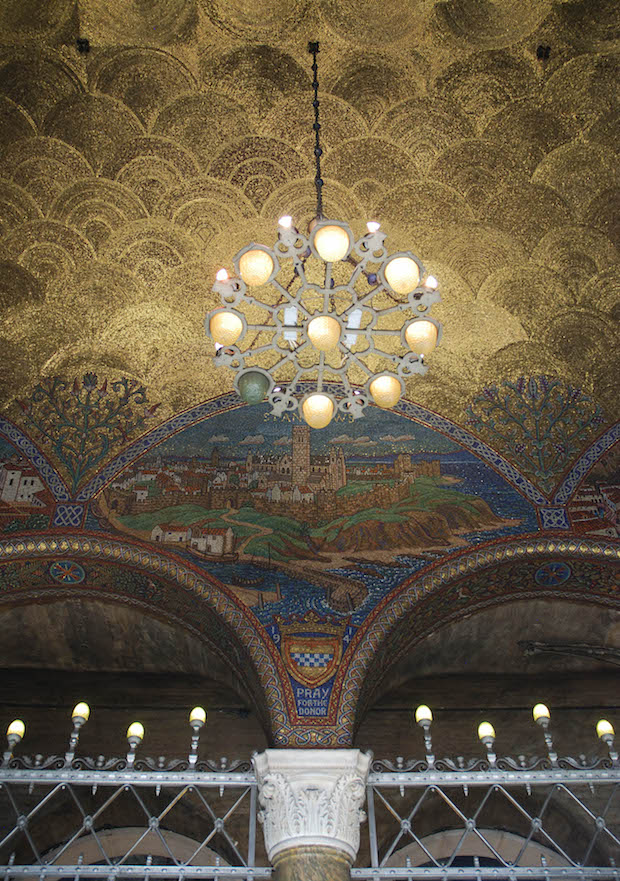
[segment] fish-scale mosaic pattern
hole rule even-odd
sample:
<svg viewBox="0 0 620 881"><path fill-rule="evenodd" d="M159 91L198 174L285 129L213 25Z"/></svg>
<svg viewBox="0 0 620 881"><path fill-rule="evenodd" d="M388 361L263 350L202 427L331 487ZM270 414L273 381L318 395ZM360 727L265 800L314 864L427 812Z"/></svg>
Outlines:
<svg viewBox="0 0 620 881"><path fill-rule="evenodd" d="M359 226L371 217L381 221L393 247L414 248L442 281L444 301L436 310L446 329L427 378L410 382L407 397L464 423L467 404L486 387L526 375L554 375L590 394L609 422L614 419L620 370L619 351L617 97L619 32L616 5L609 2L533 0L418 0L387 5L368 0L226 0L162 0L149 4L103 0L22 0L2 5L0 61L0 345L11 363L0 368L2 406L28 393L41 376L121 373L147 385L162 418L232 388L231 376L211 369L212 350L204 336L203 314L216 303L210 290L214 272L250 239L272 241L277 216L291 212L301 224L312 217L314 205L308 35L321 39L320 67L326 211ZM76 38L89 39L90 52L78 53ZM550 46L549 59L537 58L538 46Z"/></svg>

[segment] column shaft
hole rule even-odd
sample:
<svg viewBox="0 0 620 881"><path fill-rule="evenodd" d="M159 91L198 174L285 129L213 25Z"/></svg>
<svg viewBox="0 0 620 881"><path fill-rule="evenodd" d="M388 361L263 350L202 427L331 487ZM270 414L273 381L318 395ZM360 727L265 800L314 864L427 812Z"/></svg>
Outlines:
<svg viewBox="0 0 620 881"><path fill-rule="evenodd" d="M333 848L312 846L301 846L287 849L277 856L274 861L274 881L350 881L350 862L343 853Z"/></svg>

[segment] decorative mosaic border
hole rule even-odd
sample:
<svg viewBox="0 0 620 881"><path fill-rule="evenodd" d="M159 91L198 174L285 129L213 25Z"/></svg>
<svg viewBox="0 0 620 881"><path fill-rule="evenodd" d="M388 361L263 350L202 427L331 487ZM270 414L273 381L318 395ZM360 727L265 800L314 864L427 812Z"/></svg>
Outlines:
<svg viewBox="0 0 620 881"><path fill-rule="evenodd" d="M403 400L393 409L397 412L437 430L467 449L492 467L512 484L531 502L536 506L547 505L549 500L535 485L524 476L507 460L487 444L460 426L443 417L412 402Z"/></svg>
<svg viewBox="0 0 620 881"><path fill-rule="evenodd" d="M27 435L15 425L4 418L0 417L0 433L24 455L33 465L56 500L61 501L68 501L71 496L65 483L44 455Z"/></svg>
<svg viewBox="0 0 620 881"><path fill-rule="evenodd" d="M99 534L38 534L21 535L0 542L0 563L23 559L33 559L58 555L92 559L127 565L166 579L192 592L208 605L211 611L222 618L235 633L251 658L264 691L265 700L270 712L272 725L275 733L287 724L286 712L281 683L286 675L279 655L258 620L216 579L201 571L194 570L179 559L156 551L146 545L119 540Z"/></svg>
<svg viewBox="0 0 620 881"><path fill-rule="evenodd" d="M182 430L211 417L243 405L242 401L236 392L231 392L221 397L213 399L175 416L155 428L138 439L112 460L100 471L78 492L77 500L84 501L91 498L120 471L151 448Z"/></svg>
<svg viewBox="0 0 620 881"><path fill-rule="evenodd" d="M338 743L342 745L350 743L356 716L357 705L366 675L380 646L396 624L412 612L417 601L467 574L507 561L541 556L545 557L562 554L564 559L574 557L613 562L620 561L620 541L564 537L556 538L532 536L478 547L473 551L469 549L447 561L439 561L418 576L414 576L397 591L380 602L354 637L348 650L349 664L340 671L334 688L341 687L338 727Z"/></svg>
<svg viewBox="0 0 620 881"><path fill-rule="evenodd" d="M563 479L555 491L553 498L553 502L558 505L567 503L578 487L582 479L586 476L602 455L610 449L616 442L620 441L620 420L600 436L592 444L573 465L568 473Z"/></svg>

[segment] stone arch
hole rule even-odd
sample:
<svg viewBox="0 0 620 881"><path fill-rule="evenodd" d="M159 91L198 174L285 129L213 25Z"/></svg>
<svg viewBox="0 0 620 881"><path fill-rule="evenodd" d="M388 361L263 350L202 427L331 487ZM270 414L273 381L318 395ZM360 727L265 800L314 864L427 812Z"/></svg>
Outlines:
<svg viewBox="0 0 620 881"><path fill-rule="evenodd" d="M281 685L281 661L259 622L249 610L215 577L160 547L151 546L135 541L122 541L102 533L73 533L63 534L28 534L0 542L0 605L23 605L34 600L41 602L72 596L119 602L143 609L152 615L179 625L204 642L230 665L239 680L247 682L247 692L254 700L256 710L267 734L284 723L286 718ZM54 579L50 568L58 562L75 563L73 580Z"/></svg>
<svg viewBox="0 0 620 881"><path fill-rule="evenodd" d="M620 609L617 581L620 559L620 544L604 539L597 541L569 535L560 537L527 536L509 541L499 540L457 552L429 566L397 588L378 605L351 642L346 663L339 674L340 695L338 735L340 744L348 743L365 710L369 706L394 664L416 643L431 633L463 616L511 600L539 598L559 598ZM558 561L567 567L568 576L557 584L546 583L542 574L546 565Z"/></svg>
<svg viewBox="0 0 620 881"><path fill-rule="evenodd" d="M544 858L549 867L570 867L570 862L550 848L501 829L489 829L479 828L480 835L470 835L459 851L459 856L473 858L491 857L491 852L481 839L485 839L506 862L513 862L524 847L519 865L532 866ZM408 858L412 866L419 866L426 863L428 858L423 848L430 852L436 860L441 861L451 856L463 835L463 831L458 829L448 829L422 837L420 845L412 843L396 851L385 864L390 867L405 866Z"/></svg>
<svg viewBox="0 0 620 881"><path fill-rule="evenodd" d="M155 862L160 858L169 859L171 851L177 860L196 866L230 865L219 854L199 841L174 831L162 829L156 834L154 830L141 827L119 827L98 832L98 837L109 858L113 860L124 856L135 844L142 837L137 855L147 854L153 857ZM46 854L46 862L52 865L62 850L62 865L77 865L80 856L84 865L91 865L100 861L102 857L101 851L93 837L85 842L83 837L67 847L62 846L53 849Z"/></svg>

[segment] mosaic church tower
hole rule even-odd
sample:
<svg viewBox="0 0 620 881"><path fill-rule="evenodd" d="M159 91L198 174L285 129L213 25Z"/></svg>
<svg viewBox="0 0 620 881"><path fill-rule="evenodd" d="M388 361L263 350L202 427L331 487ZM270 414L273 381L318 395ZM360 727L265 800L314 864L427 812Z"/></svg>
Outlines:
<svg viewBox="0 0 620 881"><path fill-rule="evenodd" d="M299 485L307 483L310 473L311 466L310 453L310 428L305 425L294 425L292 428L292 483Z"/></svg>

